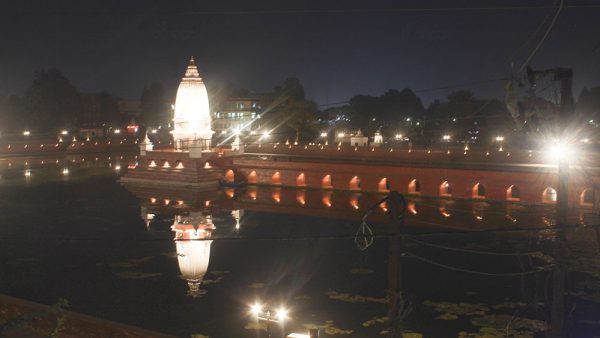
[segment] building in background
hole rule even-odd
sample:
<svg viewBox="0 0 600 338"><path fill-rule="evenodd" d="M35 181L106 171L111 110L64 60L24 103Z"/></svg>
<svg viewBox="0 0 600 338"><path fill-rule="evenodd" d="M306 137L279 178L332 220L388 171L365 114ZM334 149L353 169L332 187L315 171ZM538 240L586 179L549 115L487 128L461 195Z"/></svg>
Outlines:
<svg viewBox="0 0 600 338"><path fill-rule="evenodd" d="M216 135L220 135L229 134L237 132L242 132L245 134L260 128L259 120L260 122L261 107L258 98L230 98L217 105L213 110L212 128Z"/></svg>

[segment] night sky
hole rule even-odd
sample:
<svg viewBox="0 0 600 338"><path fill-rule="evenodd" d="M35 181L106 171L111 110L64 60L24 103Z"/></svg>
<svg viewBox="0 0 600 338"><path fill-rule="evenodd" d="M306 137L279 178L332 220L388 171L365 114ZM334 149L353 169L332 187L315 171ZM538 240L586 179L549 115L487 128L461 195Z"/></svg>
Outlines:
<svg viewBox="0 0 600 338"><path fill-rule="evenodd" d="M104 89L117 96L138 99L143 86L153 81L161 81L169 93L173 96L190 55L195 55L201 74L211 90L228 80L255 92L266 92L289 76L298 76L305 86L307 96L321 104L347 101L354 93L380 95L387 89L408 87L418 90L503 78L511 75L510 60L519 68L540 39L555 14L558 0L522 1L334 1L114 1L0 1L0 95L22 94L31 81L34 69L59 68L81 92L96 92ZM575 74L574 92L577 97L583 86L600 86L600 1L565 0L565 5L553 29L530 63L536 68L573 67ZM463 87L485 97L502 95L502 82L490 81ZM448 90L418 92L426 103L437 97L446 97ZM529 8L506 9L512 6L525 6ZM534 34L544 19L546 24Z"/></svg>

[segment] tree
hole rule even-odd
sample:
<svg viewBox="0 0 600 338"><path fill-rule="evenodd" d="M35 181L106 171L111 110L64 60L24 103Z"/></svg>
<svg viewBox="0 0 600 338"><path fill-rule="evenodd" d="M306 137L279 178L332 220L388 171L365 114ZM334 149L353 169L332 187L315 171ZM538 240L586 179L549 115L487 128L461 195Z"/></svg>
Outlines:
<svg viewBox="0 0 600 338"><path fill-rule="evenodd" d="M273 92L263 94L260 99L263 110L262 125L275 130L275 132L283 137L292 138L296 138L302 140L309 140L313 138L316 131L315 121L316 117L317 107L316 103L305 98L304 89L298 78L290 77L285 80L282 85L276 86Z"/></svg>
<svg viewBox="0 0 600 338"><path fill-rule="evenodd" d="M34 73L34 78L30 87L26 90L24 98L24 109L26 113L24 121L28 128L48 131L53 128L56 129L75 126L78 121L78 117L81 107L80 97L77 90L61 72L56 69L51 69L47 70L39 70Z"/></svg>
<svg viewBox="0 0 600 338"><path fill-rule="evenodd" d="M354 129L360 129L365 133L370 134L381 128L384 133L396 133L401 131L407 135L416 132L420 127L420 123L416 124L423 118L424 112L424 108L421 100L410 88L406 88L401 91L390 89L380 96L356 95L350 99L349 103L352 123Z"/></svg>
<svg viewBox="0 0 600 338"><path fill-rule="evenodd" d="M168 122L169 117L169 108L166 102L164 88L160 82L153 82L148 86L144 86L140 99L141 117L141 122L147 125L157 125Z"/></svg>

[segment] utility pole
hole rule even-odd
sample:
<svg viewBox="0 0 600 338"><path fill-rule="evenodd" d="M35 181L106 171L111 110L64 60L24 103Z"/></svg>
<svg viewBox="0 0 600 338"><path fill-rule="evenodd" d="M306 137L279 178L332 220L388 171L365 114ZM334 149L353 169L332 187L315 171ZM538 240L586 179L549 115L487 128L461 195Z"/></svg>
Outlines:
<svg viewBox="0 0 600 338"><path fill-rule="evenodd" d="M561 96L559 113L556 119L556 124L555 133L560 137L560 141L564 142L567 137L567 132L566 127L569 121L573 116L573 102L572 87L573 71L569 68L558 68L536 71L527 66L527 77L531 87L535 88L537 79L548 75L552 75L554 81L560 81L561 88L560 89ZM558 179L556 208L557 214L556 221L559 226L567 225L568 207L568 197L569 163L565 158L561 157L558 160Z"/></svg>

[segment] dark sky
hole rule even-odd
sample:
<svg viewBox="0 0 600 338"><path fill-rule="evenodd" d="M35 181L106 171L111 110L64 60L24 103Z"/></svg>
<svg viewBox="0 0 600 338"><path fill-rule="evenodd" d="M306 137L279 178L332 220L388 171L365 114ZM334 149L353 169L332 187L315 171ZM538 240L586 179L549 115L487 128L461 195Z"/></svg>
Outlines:
<svg viewBox="0 0 600 338"><path fill-rule="evenodd" d="M511 72L511 56L518 69L540 39L556 12L557 0L411 1L239 1L125 1L50 1L0 0L0 94L22 94L31 81L35 69L57 67L83 92L106 90L115 95L127 98L139 98L143 85L158 80L173 95L190 55L195 55L201 74L211 89L228 80L256 92L266 91L289 76L298 76L304 84L308 96L321 104L345 101L357 93L378 95L390 88L426 89L507 77ZM575 72L575 95L585 86L600 86L600 1L565 0L565 5L553 29L530 63L536 68L573 67ZM502 96L502 82L489 82L465 87L480 96ZM425 103L448 94L447 90L419 92ZM538 34L534 34L545 18L544 24Z"/></svg>

